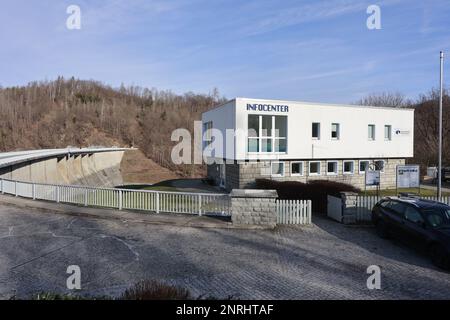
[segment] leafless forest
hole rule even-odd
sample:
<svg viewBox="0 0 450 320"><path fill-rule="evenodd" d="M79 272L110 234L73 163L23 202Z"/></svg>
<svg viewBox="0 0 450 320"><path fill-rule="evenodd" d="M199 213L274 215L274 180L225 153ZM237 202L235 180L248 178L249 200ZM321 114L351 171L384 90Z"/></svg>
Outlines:
<svg viewBox="0 0 450 320"><path fill-rule="evenodd" d="M168 91L130 87L113 88L95 81L85 81L73 79L59 79L49 82L34 82L22 87L0 88L0 147L3 151L39 148L53 148L57 147L98 145L113 146L135 146L142 150L145 155L158 163L175 171L182 176L196 176L204 169L191 165L174 166L170 160L170 151L175 143L170 140L172 131L177 128L193 129L193 121L202 118L200 114L222 100L216 90L208 94L187 93L183 95L178 95Z"/></svg>
<svg viewBox="0 0 450 320"><path fill-rule="evenodd" d="M136 87L126 87L114 88L95 81L86 81L59 77L56 81L34 82L22 87L0 88L0 147L2 151L42 148L97 145L114 146L134 146L140 148L147 157L183 176L199 176L204 168L192 165L175 166L170 160L170 153L174 143L170 139L172 131L177 128L185 128L193 132L193 120L199 120L202 112L223 101L217 90L207 94L188 93L181 95L166 91ZM415 101L407 101L398 93L392 94L384 93L363 98L357 103L382 106L411 107L415 108L415 158L409 161L426 166L435 165L437 160L438 114L438 91L431 91ZM444 95L444 163L450 166L450 96Z"/></svg>

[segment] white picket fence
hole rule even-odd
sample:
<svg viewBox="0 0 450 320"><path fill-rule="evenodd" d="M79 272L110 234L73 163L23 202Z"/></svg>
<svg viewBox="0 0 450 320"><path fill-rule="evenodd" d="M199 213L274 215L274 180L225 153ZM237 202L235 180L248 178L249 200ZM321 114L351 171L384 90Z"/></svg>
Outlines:
<svg viewBox="0 0 450 320"><path fill-rule="evenodd" d="M277 220L277 224L299 224L303 225L307 224L311 224L312 206L311 200L276 200Z"/></svg>
<svg viewBox="0 0 450 320"><path fill-rule="evenodd" d="M371 221L371 212L376 203L384 197L370 196L358 196L356 202L356 221ZM445 196L440 199L440 202L450 205L450 196ZM423 199L437 201L439 199L435 196L425 196L419 198Z"/></svg>
<svg viewBox="0 0 450 320"><path fill-rule="evenodd" d="M171 213L178 213L202 215L213 215L230 216L230 202L227 194L207 193L194 193L122 189L79 186L46 184L26 182L4 179L0 179L0 192L17 196L34 199L45 200L54 202L90 206L123 209Z"/></svg>

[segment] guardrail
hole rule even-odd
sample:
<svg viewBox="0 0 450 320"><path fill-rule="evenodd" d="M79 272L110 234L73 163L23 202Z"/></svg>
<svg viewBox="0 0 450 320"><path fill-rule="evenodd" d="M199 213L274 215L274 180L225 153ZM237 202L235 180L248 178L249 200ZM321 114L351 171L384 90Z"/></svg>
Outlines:
<svg viewBox="0 0 450 320"><path fill-rule="evenodd" d="M36 183L19 181L7 179L0 179L0 192L35 200L43 200L61 203L89 206L111 208L122 210L123 209L146 211L172 213L178 213L202 215L215 215L230 216L229 202L229 198L227 194L212 193L194 193L142 190L137 190L93 187Z"/></svg>

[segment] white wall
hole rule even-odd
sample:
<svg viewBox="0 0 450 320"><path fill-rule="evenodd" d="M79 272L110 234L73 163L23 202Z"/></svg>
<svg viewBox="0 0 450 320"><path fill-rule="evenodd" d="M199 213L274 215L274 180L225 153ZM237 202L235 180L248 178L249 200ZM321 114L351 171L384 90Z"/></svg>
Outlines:
<svg viewBox="0 0 450 320"><path fill-rule="evenodd" d="M413 135L414 111L410 109L372 107L345 105L333 105L287 101L238 98L218 108L203 114L203 121L213 120L213 127L224 131L227 128L235 128L247 131L247 114L275 114L288 116L288 142L286 154L266 154L261 159L322 159L387 158L405 158L413 156ZM252 104L257 103L289 106L289 112L247 111L247 103ZM241 138L236 140L235 153L231 157L238 160L251 159L251 155L246 153L246 139ZM321 140L313 140L311 136L311 130L312 122L321 122ZM340 140L331 140L331 123L340 123ZM371 142L368 138L368 124L376 124L376 140ZM392 141L384 141L384 125L392 125ZM396 134L395 130L401 130L402 134Z"/></svg>

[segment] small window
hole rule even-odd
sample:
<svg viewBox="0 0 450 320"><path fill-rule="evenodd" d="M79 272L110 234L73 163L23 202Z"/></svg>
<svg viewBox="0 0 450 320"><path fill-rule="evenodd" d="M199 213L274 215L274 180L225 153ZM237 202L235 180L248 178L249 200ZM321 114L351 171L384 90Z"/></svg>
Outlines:
<svg viewBox="0 0 450 320"><path fill-rule="evenodd" d="M291 176L302 176L303 174L303 162L292 162L291 165Z"/></svg>
<svg viewBox="0 0 450 320"><path fill-rule="evenodd" d="M271 165L271 175L273 176L277 176L281 177L284 176L284 163L282 162L272 162Z"/></svg>
<svg viewBox="0 0 450 320"><path fill-rule="evenodd" d="M369 167L369 161L365 160L361 160L360 162L359 160L359 172L360 174L364 174Z"/></svg>
<svg viewBox="0 0 450 320"><path fill-rule="evenodd" d="M309 165L309 175L320 175L320 161L316 161L314 162L310 162Z"/></svg>
<svg viewBox="0 0 450 320"><path fill-rule="evenodd" d="M331 138L337 140L340 138L340 125L337 123L333 123L332 126L331 134Z"/></svg>
<svg viewBox="0 0 450 320"><path fill-rule="evenodd" d="M371 124L369 125L368 126L368 139L372 141L375 140L375 125Z"/></svg>
<svg viewBox="0 0 450 320"><path fill-rule="evenodd" d="M344 161L343 168L343 173L346 174L353 174L354 172L354 161Z"/></svg>
<svg viewBox="0 0 450 320"><path fill-rule="evenodd" d="M378 160L374 162L375 164L375 169L380 171L383 172L384 172L385 164L384 160Z"/></svg>
<svg viewBox="0 0 450 320"><path fill-rule="evenodd" d="M384 130L385 140L390 141L392 138L392 129L391 125L385 125Z"/></svg>
<svg viewBox="0 0 450 320"><path fill-rule="evenodd" d="M312 123L312 138L315 139L320 139L320 123Z"/></svg>
<svg viewBox="0 0 450 320"><path fill-rule="evenodd" d="M327 175L337 175L338 173L338 162L336 161L330 161L328 162L327 163Z"/></svg>

